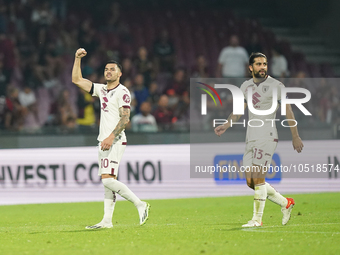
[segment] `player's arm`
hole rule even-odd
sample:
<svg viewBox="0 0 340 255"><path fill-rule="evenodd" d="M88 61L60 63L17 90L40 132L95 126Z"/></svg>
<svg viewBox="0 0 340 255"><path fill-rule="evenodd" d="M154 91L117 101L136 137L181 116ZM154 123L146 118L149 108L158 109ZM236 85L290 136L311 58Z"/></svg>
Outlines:
<svg viewBox="0 0 340 255"><path fill-rule="evenodd" d="M287 104L286 107L286 117L287 117L291 132L292 136L292 141L294 150L295 150L299 153L302 151L303 147L304 146L300 137L299 136L299 135L295 120L295 117L290 104Z"/></svg>
<svg viewBox="0 0 340 255"><path fill-rule="evenodd" d="M240 118L243 115L235 115L232 113L231 113L228 118L226 123L215 128L215 130L214 130L216 135L221 136L230 126L232 121L233 122L237 122ZM247 103L244 103L244 109L246 109L247 105Z"/></svg>
<svg viewBox="0 0 340 255"><path fill-rule="evenodd" d="M82 48L81 48L77 50L75 54L75 58L73 67L72 72L72 82L82 89L86 91L86 92L90 92L92 87L92 83L90 80L82 78L81 67L81 58L85 56L86 56L87 52Z"/></svg>
<svg viewBox="0 0 340 255"><path fill-rule="evenodd" d="M115 138L124 130L130 119L130 108L122 107L119 108L120 119L112 133L106 139L105 138L101 144L101 150L109 150Z"/></svg>

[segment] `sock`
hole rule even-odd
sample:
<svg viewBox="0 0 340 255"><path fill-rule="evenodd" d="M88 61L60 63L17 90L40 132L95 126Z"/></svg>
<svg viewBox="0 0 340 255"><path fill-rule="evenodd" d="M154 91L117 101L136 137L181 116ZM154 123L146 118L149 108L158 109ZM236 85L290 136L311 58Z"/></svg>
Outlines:
<svg viewBox="0 0 340 255"><path fill-rule="evenodd" d="M257 184L255 185L254 204L253 220L255 220L259 222L260 224L262 221L262 217L265 205L267 194L267 190L265 184L265 183L261 184Z"/></svg>
<svg viewBox="0 0 340 255"><path fill-rule="evenodd" d="M106 222L107 223L112 223L112 218L115 206L116 198L116 196L114 192L109 189L105 187L104 186L105 190L104 207L104 216L102 221Z"/></svg>
<svg viewBox="0 0 340 255"><path fill-rule="evenodd" d="M104 178L106 179L102 179L102 183L103 183L105 187L114 192L119 194L121 196L127 200L131 202L137 207L141 205L142 205L142 201L124 184L122 182L118 181L113 178Z"/></svg>
<svg viewBox="0 0 340 255"><path fill-rule="evenodd" d="M270 184L266 183L265 184L267 191L267 198L271 201L281 206L282 207L286 207L287 205L287 199L284 197L271 186Z"/></svg>

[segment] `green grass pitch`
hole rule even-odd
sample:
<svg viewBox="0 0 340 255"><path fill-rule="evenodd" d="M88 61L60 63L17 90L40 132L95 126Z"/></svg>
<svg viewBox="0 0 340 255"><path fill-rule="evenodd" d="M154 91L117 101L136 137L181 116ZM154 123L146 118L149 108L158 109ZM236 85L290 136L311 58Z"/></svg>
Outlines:
<svg viewBox="0 0 340 255"><path fill-rule="evenodd" d="M279 207L267 200L263 221L265 225L261 228L242 230L241 225L251 219L253 198L249 196L245 197L232 197L162 200L150 200L151 208L149 219L145 226L139 226L138 213L134 206L128 202L118 201L115 210L113 223L114 229L90 230L85 230L86 225L98 223L101 219L103 212L103 203L79 203L0 206L0 255L13 254L115 254L256 254L340 254L340 193L313 194L293 195L296 205L293 210L291 219L287 226L281 226L281 212Z"/></svg>

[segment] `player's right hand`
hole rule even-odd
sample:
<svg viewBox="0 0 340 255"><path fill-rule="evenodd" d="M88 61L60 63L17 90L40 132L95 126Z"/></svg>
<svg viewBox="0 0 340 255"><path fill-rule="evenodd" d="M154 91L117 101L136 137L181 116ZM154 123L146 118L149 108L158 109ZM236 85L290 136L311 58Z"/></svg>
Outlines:
<svg viewBox="0 0 340 255"><path fill-rule="evenodd" d="M295 150L299 153L301 152L304 146L302 141L300 137L297 137L293 138L293 142L292 140L294 150Z"/></svg>
<svg viewBox="0 0 340 255"><path fill-rule="evenodd" d="M81 58L87 55L87 53L85 49L84 48L80 48L76 51L75 56L77 58Z"/></svg>
<svg viewBox="0 0 340 255"><path fill-rule="evenodd" d="M214 129L215 134L219 136L221 136L227 129L227 127L223 125L221 125L217 127Z"/></svg>

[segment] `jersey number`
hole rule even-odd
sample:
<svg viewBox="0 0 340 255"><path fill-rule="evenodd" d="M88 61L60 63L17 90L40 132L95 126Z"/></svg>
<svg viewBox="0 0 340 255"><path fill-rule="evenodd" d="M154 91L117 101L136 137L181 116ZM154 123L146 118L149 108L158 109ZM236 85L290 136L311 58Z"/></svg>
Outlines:
<svg viewBox="0 0 340 255"><path fill-rule="evenodd" d="M259 159L261 159L263 156L263 150L255 148L254 151L254 158Z"/></svg>
<svg viewBox="0 0 340 255"><path fill-rule="evenodd" d="M104 158L106 159L101 159L101 168L107 168L109 164L109 162L108 158Z"/></svg>

